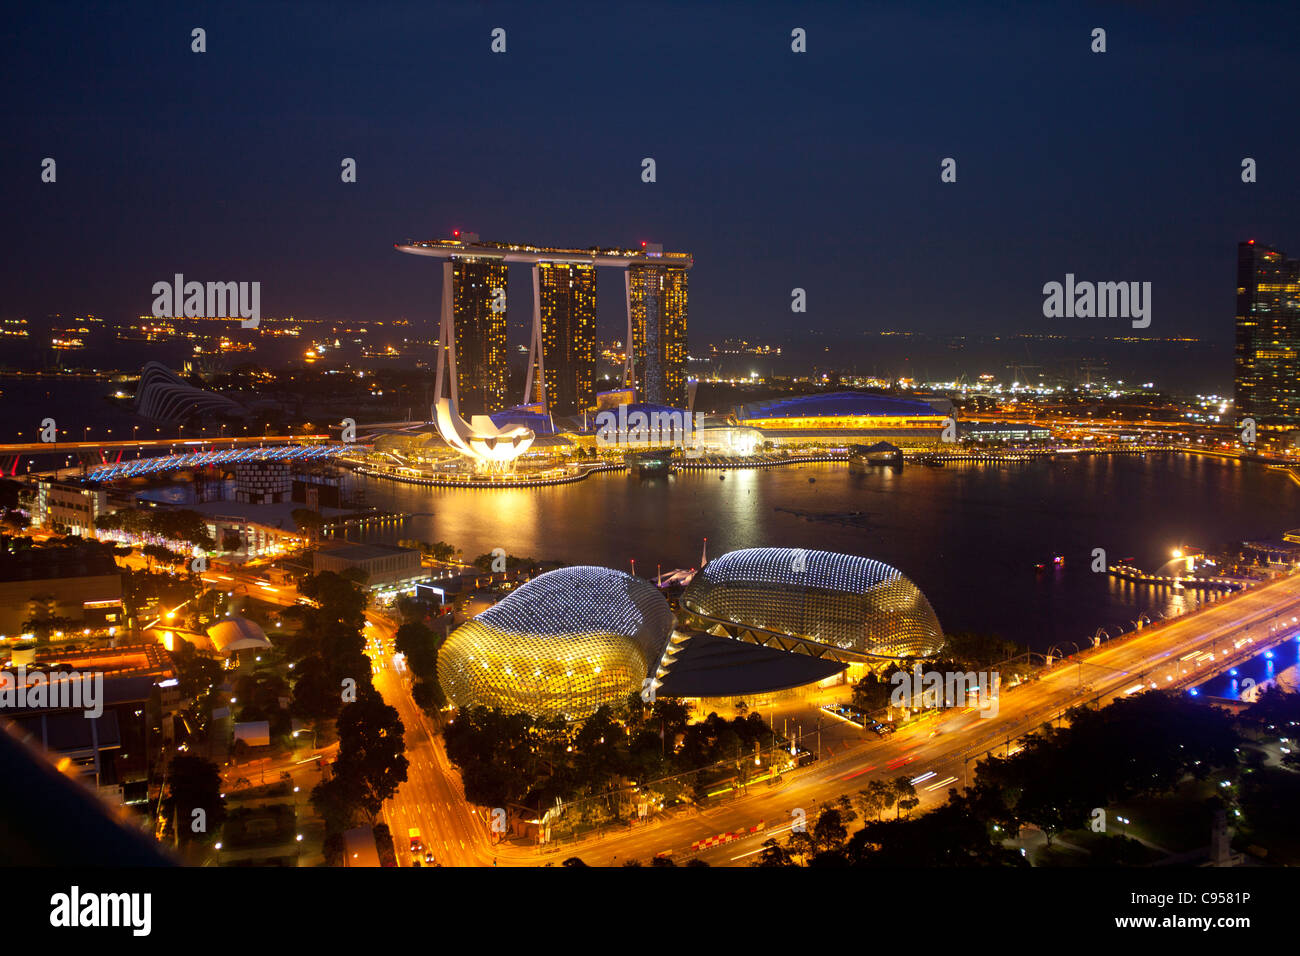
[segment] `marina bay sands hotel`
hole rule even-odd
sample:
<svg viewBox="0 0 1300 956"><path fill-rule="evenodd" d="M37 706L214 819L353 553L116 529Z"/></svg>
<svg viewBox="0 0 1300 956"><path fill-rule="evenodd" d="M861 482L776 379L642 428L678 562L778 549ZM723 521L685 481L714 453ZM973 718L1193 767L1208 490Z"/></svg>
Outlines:
<svg viewBox="0 0 1300 956"><path fill-rule="evenodd" d="M685 408L686 395L688 271L694 263L691 254L664 252L659 244L643 243L641 249L598 248L568 249L480 241L475 233L458 233L451 239L396 243L399 252L444 259L436 395L444 396L444 370L447 366L451 403L467 414L490 414L518 404L508 399L506 296L508 263L532 264L532 323L523 404L542 403L552 415L574 415L596 406L596 269L603 266L623 269L627 321L622 386L635 389L639 401Z"/></svg>

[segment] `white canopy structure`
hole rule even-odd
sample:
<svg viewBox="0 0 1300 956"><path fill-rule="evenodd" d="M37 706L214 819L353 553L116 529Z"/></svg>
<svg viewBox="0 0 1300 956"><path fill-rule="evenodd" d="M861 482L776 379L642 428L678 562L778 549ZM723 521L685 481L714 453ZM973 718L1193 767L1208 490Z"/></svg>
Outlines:
<svg viewBox="0 0 1300 956"><path fill-rule="evenodd" d="M228 656L238 651L271 649L272 645L262 628L255 622L242 617L232 616L206 630L207 636L215 650L224 656Z"/></svg>

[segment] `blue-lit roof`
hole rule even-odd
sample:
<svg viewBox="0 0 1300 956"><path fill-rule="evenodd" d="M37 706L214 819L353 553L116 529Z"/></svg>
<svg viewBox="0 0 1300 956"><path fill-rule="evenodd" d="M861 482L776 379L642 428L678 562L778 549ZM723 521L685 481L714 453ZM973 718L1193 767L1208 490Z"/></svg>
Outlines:
<svg viewBox="0 0 1300 956"><path fill-rule="evenodd" d="M925 402L885 395L848 391L798 396L742 405L735 410L739 420L775 418L870 416L935 416L939 414L931 405Z"/></svg>
<svg viewBox="0 0 1300 956"><path fill-rule="evenodd" d="M645 415L647 427L656 420L652 416L659 415L659 421L680 422L683 428L688 428L691 421L690 414L686 409L676 408L669 406L644 402L635 402L612 408L602 409L588 416L588 432L597 432L603 422L612 422L614 427L620 427L620 423L625 423L630 427L637 427L638 422L631 421L633 415L639 412ZM668 420L663 416L674 416Z"/></svg>
<svg viewBox="0 0 1300 956"><path fill-rule="evenodd" d="M498 428L503 428L509 425L521 425L530 429L538 436L550 435L554 433L550 416L541 413L520 408L512 408L491 414L489 417Z"/></svg>

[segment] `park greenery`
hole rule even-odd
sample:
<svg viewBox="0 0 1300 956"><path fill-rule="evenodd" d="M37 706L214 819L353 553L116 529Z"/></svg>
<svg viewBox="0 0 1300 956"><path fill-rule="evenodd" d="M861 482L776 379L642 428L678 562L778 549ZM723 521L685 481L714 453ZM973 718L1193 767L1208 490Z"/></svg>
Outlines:
<svg viewBox="0 0 1300 956"><path fill-rule="evenodd" d="M405 656L407 666L413 676L412 697L416 704L429 714L434 714L446 707L447 701L439 683L437 673L437 653L445 637L444 633L436 632L420 621L407 621L399 626L395 635L395 649Z"/></svg>
<svg viewBox="0 0 1300 956"><path fill-rule="evenodd" d="M1262 752L1243 748L1242 735L1292 733L1300 724L1300 695L1270 691L1239 717L1184 697L1155 692L1117 700L1103 709L1077 708L1058 727L1048 724L1026 737L1022 749L1009 756L985 755L972 769L972 785L964 794L953 788L942 806L912 818L906 811L916 805L907 778L869 781L866 787L809 815L806 829L783 840L768 839L756 866L857 866L877 868L1026 865L1022 854L1005 842L1027 828L1041 832L1049 849L1064 836L1087 849L1076 857L1086 865L1133 865L1149 863L1163 854L1127 835L1097 829L1096 822L1110 808L1145 800L1156 808L1190 785L1201 784L1195 824L1207 844L1214 811L1225 810L1239 829L1239 840L1277 846L1280 835L1288 833L1300 777L1293 771L1262 767ZM863 824L851 833L850 824L859 818ZM881 815L893 806L893 820Z"/></svg>
<svg viewBox="0 0 1300 956"><path fill-rule="evenodd" d="M340 747L329 778L314 788L311 799L331 835L336 835L360 820L372 824L384 801L394 795L407 774L403 725L395 709L385 703L373 686L363 633L368 595L354 575L327 571L305 578L298 591L314 603L291 609L302 625L286 646L286 656L293 662L292 713L317 722L334 721Z"/></svg>
<svg viewBox="0 0 1300 956"><path fill-rule="evenodd" d="M443 732L448 754L461 772L468 800L491 807L522 806L538 812L559 802L574 812L565 819L568 826L592 825L627 818L637 803L649 799L664 805L702 800L713 787L725 785L745 786L755 769L756 751L765 756L785 744L756 714L725 720L712 712L702 721L690 722L691 707L676 699L660 698L649 706L635 693L620 707L605 706L578 725L480 707L463 708Z"/></svg>
<svg viewBox="0 0 1300 956"><path fill-rule="evenodd" d="M403 539L398 541L398 545L420 551L423 557L445 564L452 562L460 550L443 541L430 542L416 539Z"/></svg>
<svg viewBox="0 0 1300 956"><path fill-rule="evenodd" d="M98 531L119 533L134 540L145 540L152 538L194 546L207 550L214 550L216 543L207 529L206 520L202 514L188 509L131 509L120 510L98 517L94 522Z"/></svg>
<svg viewBox="0 0 1300 956"><path fill-rule="evenodd" d="M539 563L531 557L520 557L495 553L483 553L472 560L473 566L485 573L493 573L503 571L512 572L524 568L532 569Z"/></svg>
<svg viewBox="0 0 1300 956"><path fill-rule="evenodd" d="M178 843L183 849L192 843L212 845L227 814L217 765L201 757L188 755L177 755L171 759L168 772L169 796L167 803L168 815Z"/></svg>
<svg viewBox="0 0 1300 956"><path fill-rule="evenodd" d="M925 660L924 667L925 672L960 673L998 671L1005 682L1013 675L1002 671L1025 652L1026 648L993 635L964 632L947 633L944 645L937 657ZM851 704L863 712L874 714L883 711L890 705L892 693L898 685L893 680L894 674L911 673L914 661L892 662L877 670L867 672L853 686ZM1019 669L1029 670L1026 661L1018 661Z"/></svg>

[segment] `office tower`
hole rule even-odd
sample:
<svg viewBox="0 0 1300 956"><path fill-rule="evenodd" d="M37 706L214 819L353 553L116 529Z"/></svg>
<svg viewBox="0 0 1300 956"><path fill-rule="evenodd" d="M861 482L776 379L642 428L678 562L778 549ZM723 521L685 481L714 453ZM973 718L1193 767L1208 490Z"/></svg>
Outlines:
<svg viewBox="0 0 1300 956"><path fill-rule="evenodd" d="M1239 243L1235 362L1235 403L1238 419L1253 418L1259 426L1295 427L1300 424L1300 369L1296 366L1300 353L1300 260L1288 259L1281 251L1251 241Z"/></svg>
<svg viewBox="0 0 1300 956"><path fill-rule="evenodd" d="M488 414L507 408L506 390L508 377L505 298L507 281L507 266L502 258L457 256L452 259L456 366L459 407L464 415Z"/></svg>
<svg viewBox="0 0 1300 956"><path fill-rule="evenodd" d="M639 399L651 403L684 407L687 399L686 386L688 272L686 266L634 263L628 266L628 297L632 331L633 368Z"/></svg>
<svg viewBox="0 0 1300 956"><path fill-rule="evenodd" d="M540 262L536 266L542 341L542 358L547 406L552 415L575 415L595 405L596 317L596 266L589 264Z"/></svg>

